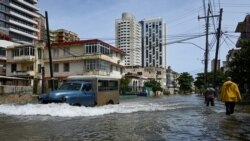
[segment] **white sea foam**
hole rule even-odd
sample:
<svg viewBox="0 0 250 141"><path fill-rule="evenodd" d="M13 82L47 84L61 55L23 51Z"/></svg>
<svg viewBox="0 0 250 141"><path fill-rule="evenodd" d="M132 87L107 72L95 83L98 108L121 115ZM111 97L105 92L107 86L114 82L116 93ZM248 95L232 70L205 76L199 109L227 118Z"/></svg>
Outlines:
<svg viewBox="0 0 250 141"><path fill-rule="evenodd" d="M168 104L146 103L125 103L114 105L109 105L93 107L85 107L83 106L79 107L75 106L71 106L67 104L58 104L52 103L50 104L30 104L22 105L8 104L4 104L0 105L0 114L11 115L18 115L33 116L37 115L52 116L66 117L91 116L96 116L115 113L130 113L144 111L159 111L173 109L184 107L179 104Z"/></svg>

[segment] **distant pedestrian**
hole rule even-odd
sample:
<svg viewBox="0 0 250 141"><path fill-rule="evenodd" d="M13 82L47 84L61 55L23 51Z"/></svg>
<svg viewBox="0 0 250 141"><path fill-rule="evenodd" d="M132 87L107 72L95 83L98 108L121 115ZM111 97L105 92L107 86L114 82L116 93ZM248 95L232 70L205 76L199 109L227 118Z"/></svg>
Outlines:
<svg viewBox="0 0 250 141"><path fill-rule="evenodd" d="M221 93L221 98L222 102L225 102L226 110L226 115L230 115L234 113L235 103L241 101L241 97L240 92L238 88L237 84L235 84L235 83L231 81L231 77L228 77L226 82L224 82L223 86L222 84Z"/></svg>
<svg viewBox="0 0 250 141"><path fill-rule="evenodd" d="M214 101L216 93L215 89L212 87L212 84L209 84L209 86L206 90L204 94L205 98L205 102L206 106L210 106L208 105L214 106Z"/></svg>

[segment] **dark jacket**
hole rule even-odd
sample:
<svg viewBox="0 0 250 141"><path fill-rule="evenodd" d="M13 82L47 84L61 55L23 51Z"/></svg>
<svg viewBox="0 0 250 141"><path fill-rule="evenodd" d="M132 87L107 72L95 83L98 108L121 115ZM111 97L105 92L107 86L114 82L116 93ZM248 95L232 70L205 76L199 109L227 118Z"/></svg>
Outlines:
<svg viewBox="0 0 250 141"><path fill-rule="evenodd" d="M204 95L206 99L210 98L214 98L216 94L216 92L214 88L210 87L208 88L207 88L204 94Z"/></svg>

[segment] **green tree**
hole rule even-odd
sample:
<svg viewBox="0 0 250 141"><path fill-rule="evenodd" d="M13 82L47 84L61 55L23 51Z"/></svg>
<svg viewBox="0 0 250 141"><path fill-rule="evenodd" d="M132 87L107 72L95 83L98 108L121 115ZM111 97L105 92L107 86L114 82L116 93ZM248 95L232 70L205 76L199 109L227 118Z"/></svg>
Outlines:
<svg viewBox="0 0 250 141"><path fill-rule="evenodd" d="M155 93L157 91L162 91L162 89L160 83L153 79L152 80L145 82L144 85L146 87L152 87L153 92Z"/></svg>
<svg viewBox="0 0 250 141"><path fill-rule="evenodd" d="M203 93L205 84L204 83L204 73L198 73L196 78L195 79L194 84L197 90L198 90L200 94Z"/></svg>
<svg viewBox="0 0 250 141"><path fill-rule="evenodd" d="M242 47L238 54L234 57L230 63L229 61L229 66L230 70L227 73L228 75L232 77L235 82L239 84L240 91L244 93L245 91L244 84L247 84L248 90L250 86L250 40L246 40L243 42L241 42L241 47Z"/></svg>
<svg viewBox="0 0 250 141"><path fill-rule="evenodd" d="M204 73L198 73L196 78L195 79L194 83L195 87L199 90L199 93L203 93L205 87L203 86L205 86L204 81ZM219 70L218 69L215 82L215 86L221 86L224 80L225 80L225 76L223 72ZM214 73L212 72L208 72L207 74L208 82L206 83L210 84L213 84L213 79Z"/></svg>
<svg viewBox="0 0 250 141"><path fill-rule="evenodd" d="M185 95L187 92L191 92L192 90L192 83L194 80L192 76L192 74L191 76L188 72L185 72L181 73L178 79L177 79L180 85L180 90L184 92Z"/></svg>
<svg viewBox="0 0 250 141"><path fill-rule="evenodd" d="M129 86L128 86L131 81L132 80L126 77L122 77L120 81L120 93L123 94L129 89Z"/></svg>
<svg viewBox="0 0 250 141"><path fill-rule="evenodd" d="M194 85L197 86L195 87L199 89L205 86L204 83L204 75L205 77L204 73L198 73L196 79L195 77ZM219 70L218 69L215 82L215 86L220 86L223 82L224 79L225 81L225 76L223 72ZM206 83L210 84L213 84L213 80L214 72L208 72L207 74L207 78L208 82Z"/></svg>

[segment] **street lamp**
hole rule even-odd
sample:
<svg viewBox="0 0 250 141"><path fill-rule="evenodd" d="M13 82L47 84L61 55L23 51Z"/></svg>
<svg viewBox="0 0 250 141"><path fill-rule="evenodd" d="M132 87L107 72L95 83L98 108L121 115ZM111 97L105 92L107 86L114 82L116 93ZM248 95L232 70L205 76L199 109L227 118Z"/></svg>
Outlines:
<svg viewBox="0 0 250 141"><path fill-rule="evenodd" d="M177 43L190 44L191 44L195 46L204 51L206 50L196 44L192 42L184 42L180 41L180 42Z"/></svg>

